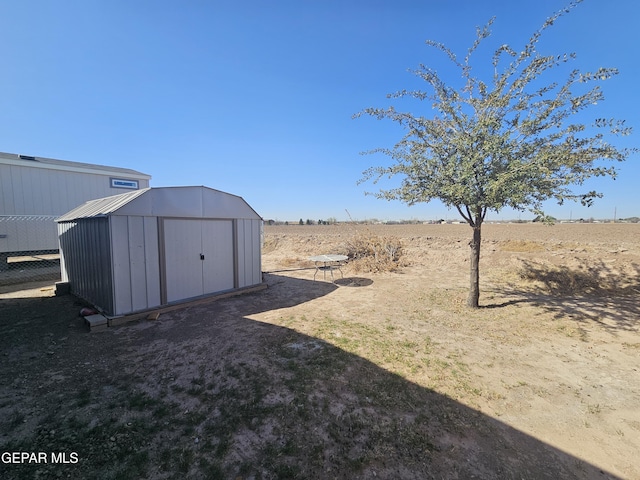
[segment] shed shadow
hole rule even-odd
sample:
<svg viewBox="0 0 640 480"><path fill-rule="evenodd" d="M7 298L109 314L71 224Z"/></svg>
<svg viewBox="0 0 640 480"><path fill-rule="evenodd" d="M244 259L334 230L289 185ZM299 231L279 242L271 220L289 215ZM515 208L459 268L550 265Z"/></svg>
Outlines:
<svg viewBox="0 0 640 480"><path fill-rule="evenodd" d="M298 304L307 302L326 295L332 292L338 288L335 284L327 281L316 281L304 279L272 273L263 273L263 280L267 285L267 290L254 294L250 294L252 299L258 300L257 304L264 305L259 308L271 309L276 309L290 307Z"/></svg>

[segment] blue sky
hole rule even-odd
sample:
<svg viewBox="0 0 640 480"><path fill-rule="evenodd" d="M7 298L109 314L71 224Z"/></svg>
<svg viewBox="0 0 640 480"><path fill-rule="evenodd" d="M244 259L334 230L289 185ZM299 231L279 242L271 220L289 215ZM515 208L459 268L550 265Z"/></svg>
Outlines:
<svg viewBox="0 0 640 480"><path fill-rule="evenodd" d="M507 43L518 51L547 17L568 4L563 0L516 2L509 0L313 0L173 0L0 0L0 151L132 168L152 175L151 186L204 185L244 197L264 219L347 219L347 210L353 219L377 218L381 220L455 218L458 214L437 202L408 206L363 195L377 186L357 183L366 167L390 163L386 156L360 155L360 151L392 146L403 134L393 123L369 118L352 119L352 115L369 106L387 106L386 93L424 86L408 71L423 63L435 68L446 80L458 81L445 56L424 44L427 39L440 41L462 56L475 39L475 28L496 15L491 35L476 57L478 69L488 65L495 46ZM620 146L640 145L640 112L637 89L640 84L640 65L638 61L640 5L636 0L586 0L545 34L538 48L548 54L575 52L578 56L571 66L589 72L601 67L617 67L621 74L602 84L605 101L587 111L590 118L619 117L635 128L635 135L616 142ZM640 215L640 167L636 153L619 166L619 179L595 180L589 184L606 195L589 209L578 204L547 205L547 212L560 218L607 218ZM489 213L489 219L518 218L518 212ZM411 113L429 115L423 104L406 106Z"/></svg>

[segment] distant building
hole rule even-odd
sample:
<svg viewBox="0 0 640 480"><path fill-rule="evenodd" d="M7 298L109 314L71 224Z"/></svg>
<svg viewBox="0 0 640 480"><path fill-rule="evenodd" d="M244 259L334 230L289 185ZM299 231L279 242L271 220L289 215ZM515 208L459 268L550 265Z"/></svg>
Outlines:
<svg viewBox="0 0 640 480"><path fill-rule="evenodd" d="M54 253L58 251L58 242L57 229L54 219L89 200L119 194L125 192L149 187L151 176L131 169L59 160L0 152L0 270L7 268L7 258L11 256L39 253Z"/></svg>

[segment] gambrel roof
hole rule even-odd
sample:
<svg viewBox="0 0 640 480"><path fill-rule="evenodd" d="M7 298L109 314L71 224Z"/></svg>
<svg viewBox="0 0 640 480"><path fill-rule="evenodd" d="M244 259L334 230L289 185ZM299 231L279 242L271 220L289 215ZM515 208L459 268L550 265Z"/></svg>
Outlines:
<svg viewBox="0 0 640 480"><path fill-rule="evenodd" d="M146 188L108 197L88 201L56 219L58 223L70 222L80 219L104 217L111 215L129 215L186 218L249 219L262 219L242 197L203 186L184 186L182 187L164 187Z"/></svg>

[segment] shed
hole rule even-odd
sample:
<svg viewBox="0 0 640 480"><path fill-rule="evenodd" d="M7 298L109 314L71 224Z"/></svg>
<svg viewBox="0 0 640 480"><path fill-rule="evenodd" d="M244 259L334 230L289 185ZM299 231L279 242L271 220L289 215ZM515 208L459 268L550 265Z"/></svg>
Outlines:
<svg viewBox="0 0 640 480"><path fill-rule="evenodd" d="M107 316L118 316L179 302L206 295L242 289L262 283L261 261L262 219L241 197L202 186L148 188L86 202L57 219L61 254L62 282L68 282L72 293L90 302Z"/></svg>

